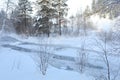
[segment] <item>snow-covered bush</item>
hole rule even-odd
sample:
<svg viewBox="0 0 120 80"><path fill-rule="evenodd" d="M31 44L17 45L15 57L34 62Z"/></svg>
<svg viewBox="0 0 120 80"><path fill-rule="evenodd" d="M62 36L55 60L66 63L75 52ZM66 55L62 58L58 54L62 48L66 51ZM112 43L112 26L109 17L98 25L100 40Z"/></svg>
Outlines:
<svg viewBox="0 0 120 80"><path fill-rule="evenodd" d="M38 50L39 50L38 54L37 52L34 58L36 60L37 64L37 65L39 69L42 74L42 75L46 75L46 73L49 63L49 61L51 57L52 49L49 45L49 40L43 39L44 38L39 38L40 45ZM43 44L44 44L44 45L43 46Z"/></svg>
<svg viewBox="0 0 120 80"><path fill-rule="evenodd" d="M85 66L87 62L87 58L86 53L84 49L80 49L79 51L78 49L78 56L76 60L77 68L78 68L78 72L79 72L83 73L85 69Z"/></svg>

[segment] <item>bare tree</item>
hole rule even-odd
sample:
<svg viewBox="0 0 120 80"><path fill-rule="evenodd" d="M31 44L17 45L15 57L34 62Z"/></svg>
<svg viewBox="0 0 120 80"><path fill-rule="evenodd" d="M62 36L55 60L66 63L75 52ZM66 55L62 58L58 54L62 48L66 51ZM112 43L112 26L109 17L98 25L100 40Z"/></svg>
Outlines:
<svg viewBox="0 0 120 80"><path fill-rule="evenodd" d="M76 63L77 63L79 72L83 73L85 68L85 66L87 62L87 57L85 47L86 46L82 45L80 50L78 50L78 57Z"/></svg>
<svg viewBox="0 0 120 80"><path fill-rule="evenodd" d="M40 40L40 44L41 44L39 48L40 51L36 54L34 59L36 60L37 64L39 69L42 74L42 75L46 75L46 73L49 63L50 57L51 59L51 54L49 53L52 53L52 48L48 46L49 44L48 40L42 39L44 38L39 38Z"/></svg>
<svg viewBox="0 0 120 80"><path fill-rule="evenodd" d="M72 14L72 16L70 16L71 26L71 33L73 33L74 29L73 31L74 27L74 22L75 18Z"/></svg>
<svg viewBox="0 0 120 80"><path fill-rule="evenodd" d="M85 67L86 61L87 63L87 59L86 46L86 35L87 37L86 32L86 23L85 23L83 32L82 41L83 39L81 46L81 48L78 52L78 64L79 62L78 69L81 71L79 72L83 72L83 70Z"/></svg>
<svg viewBox="0 0 120 80"><path fill-rule="evenodd" d="M107 70L107 74L103 75L105 74L99 75L103 77L98 77L101 78L96 80L102 80L100 79L105 80L116 80L117 75L118 77L119 71L119 67L118 70L114 73L116 74L113 74L111 73L112 67L109 66L111 65L110 62L109 58L110 54L109 56L111 50L110 50L109 46L112 41L111 39L110 41L110 34L112 33L107 32L103 32L99 35L100 37L100 39L95 41L97 42L97 44L99 48L102 52L102 54L100 54L100 55L105 63ZM114 47L114 46L113 45L113 47Z"/></svg>
<svg viewBox="0 0 120 80"><path fill-rule="evenodd" d="M82 25L82 20L83 22L82 18L82 14L79 14L77 11L76 18L76 27L77 25L76 34L79 35L80 33L80 29Z"/></svg>
<svg viewBox="0 0 120 80"><path fill-rule="evenodd" d="M98 46L101 50L102 51L103 51L102 57L104 61L107 68L107 76L102 77L105 79L103 80L111 80L110 66L108 58L108 54L107 41L107 33L105 32L103 32L102 35L99 36L101 37L100 41L98 41L96 40ZM102 45L102 43L103 43L103 44Z"/></svg>
<svg viewBox="0 0 120 80"><path fill-rule="evenodd" d="M41 52L37 54L40 60L39 64L40 62L39 66L40 70L41 71L43 75L45 75L48 67L49 57L50 59L50 54L48 52L48 47L46 46L42 47L40 47L43 52Z"/></svg>

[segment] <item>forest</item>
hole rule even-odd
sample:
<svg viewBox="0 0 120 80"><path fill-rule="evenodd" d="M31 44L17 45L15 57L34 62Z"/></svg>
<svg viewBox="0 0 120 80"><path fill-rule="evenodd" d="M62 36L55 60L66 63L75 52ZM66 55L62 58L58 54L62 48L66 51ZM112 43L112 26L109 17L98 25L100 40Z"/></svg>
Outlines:
<svg viewBox="0 0 120 80"><path fill-rule="evenodd" d="M79 0L39 0L1 0L0 7L0 66L0 80L120 80L120 0L83 0L85 1ZM71 1L78 3L79 6L76 9L74 8L78 5L70 6L70 4L75 4Z"/></svg>

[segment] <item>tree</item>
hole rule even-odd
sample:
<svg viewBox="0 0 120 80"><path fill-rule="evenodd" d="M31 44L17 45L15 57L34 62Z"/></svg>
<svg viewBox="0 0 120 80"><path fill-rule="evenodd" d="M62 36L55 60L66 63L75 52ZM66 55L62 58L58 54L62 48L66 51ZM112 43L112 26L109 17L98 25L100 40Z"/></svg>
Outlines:
<svg viewBox="0 0 120 80"><path fill-rule="evenodd" d="M119 17L115 19L115 22L113 28L114 31L120 31L120 17Z"/></svg>
<svg viewBox="0 0 120 80"><path fill-rule="evenodd" d="M6 22L8 17L8 13L11 6L11 4L13 4L11 0L7 0L6 2L6 6L4 12L2 11L4 15L4 17L2 21L3 21L2 24L2 28L0 32L1 34L5 32Z"/></svg>
<svg viewBox="0 0 120 80"><path fill-rule="evenodd" d="M52 7L53 1L51 0L37 0L36 4L37 2L37 17L35 21L35 27L38 27L36 29L38 33L39 31L39 34L44 34L44 33L48 35L49 38L50 35L50 30L52 26L53 23L52 20L55 16L56 14L55 15L56 11L53 7L53 5Z"/></svg>
<svg viewBox="0 0 120 80"><path fill-rule="evenodd" d="M120 0L95 0L97 1L92 0L94 1L92 6L93 12L93 14L97 13L98 14L102 17L110 16L108 17L110 18L114 18L119 16L120 14Z"/></svg>
<svg viewBox="0 0 120 80"><path fill-rule="evenodd" d="M50 50L48 49L50 49L47 45L45 46L41 46L40 49L40 53L37 54L39 61L38 62L38 66L42 74L42 75L46 75L46 72L49 64L49 60L51 55L50 54Z"/></svg>
<svg viewBox="0 0 120 80"><path fill-rule="evenodd" d="M29 27L31 26L29 24L31 24L29 23L30 22L31 16L30 15L32 13L32 7L31 7L31 3L28 0L20 0L18 1L18 6L16 7L15 11L13 11L13 15L16 15L16 16L14 16L14 20L17 19L17 22L16 22L16 29L18 33L27 34L29 33ZM16 17L16 18L15 18Z"/></svg>
<svg viewBox="0 0 120 80"><path fill-rule="evenodd" d="M0 13L0 25L2 25L3 25L3 21L6 17L6 14L4 10L1 10ZM2 26L0 28L1 30L2 28Z"/></svg>
<svg viewBox="0 0 120 80"><path fill-rule="evenodd" d="M71 17L70 15L71 25L71 30L72 28L71 33L73 33L73 30L75 17L72 15Z"/></svg>
<svg viewBox="0 0 120 80"><path fill-rule="evenodd" d="M67 0L54 0L54 2L53 7L57 7L56 8L58 15L57 13L57 18L59 30L59 34L61 35L62 33L61 22L62 18L63 20L67 14L68 9L68 5L66 4Z"/></svg>
<svg viewBox="0 0 120 80"><path fill-rule="evenodd" d="M116 71L115 72L110 70L113 70L111 66L111 62L110 58L111 60L110 56L112 56L109 54L113 54L116 52L110 52L112 51L110 47L109 47L112 43L114 41L113 37L110 41L110 37L112 37L111 33L109 32L103 32L98 35L99 36L99 40L96 40L98 48L103 52L100 54L99 54L102 58L105 64L106 68L106 73L101 75L100 76L100 77L95 80L116 80L116 78L117 78L119 74L120 66L119 65L115 67ZM114 46L116 45L112 46L112 47L116 47Z"/></svg>
<svg viewBox="0 0 120 80"><path fill-rule="evenodd" d="M39 51L40 50L35 56L34 59L37 63L37 65L39 69L42 74L43 75L44 75L45 77L46 73L49 63L49 61L51 57L52 49L49 45L48 47L49 43L49 40L45 40L42 36L40 39L39 37L40 43L41 44L46 44L44 45L39 47Z"/></svg>
<svg viewBox="0 0 120 80"><path fill-rule="evenodd" d="M84 71L84 69L86 65L87 61L87 57L85 48L85 44L82 44L81 47L82 48L78 50L78 57L76 61L76 64L77 62L79 72L83 73Z"/></svg>
<svg viewBox="0 0 120 80"><path fill-rule="evenodd" d="M85 11L84 11L82 16L83 18L83 26L84 36L88 35L87 34L87 30L86 32L88 26L87 25L88 22L90 17L90 12L91 12L89 7L88 5L85 9Z"/></svg>
<svg viewBox="0 0 120 80"><path fill-rule="evenodd" d="M78 35L83 32L79 32L83 30L84 24L83 14L81 10L80 10L78 11L77 12L75 16L75 23L77 28L76 29L75 34Z"/></svg>
<svg viewBox="0 0 120 80"><path fill-rule="evenodd" d="M88 23L90 11L89 6L87 6L85 10L82 14L78 13L77 12L76 18L77 16L77 24L78 28L79 26L83 27L81 29L83 34L82 35L82 40L81 47L78 51L78 57L77 61L79 72L83 72L84 69L87 61L87 57L86 46L87 45L86 42L87 37L86 39L87 33L87 31L86 31L88 27L87 23L88 25ZM80 22L79 23L79 21L80 21Z"/></svg>
<svg viewBox="0 0 120 80"><path fill-rule="evenodd" d="M44 34L44 33L48 35L49 36L51 32L51 29L53 25L56 26L54 29L56 30L57 26L58 25L59 25L58 30L59 28L59 33L61 36L61 30L62 32L61 25L61 20L65 18L64 17L66 13L67 7L66 9L67 4L66 3L65 4L66 0L37 0L36 4L37 2L37 9L36 7L37 13L37 17L35 21L36 32L38 33L39 31L39 34ZM54 24L55 22L55 25Z"/></svg>
<svg viewBox="0 0 120 80"><path fill-rule="evenodd" d="M95 10L96 8L96 0L93 0L92 3L92 10L97 11Z"/></svg>

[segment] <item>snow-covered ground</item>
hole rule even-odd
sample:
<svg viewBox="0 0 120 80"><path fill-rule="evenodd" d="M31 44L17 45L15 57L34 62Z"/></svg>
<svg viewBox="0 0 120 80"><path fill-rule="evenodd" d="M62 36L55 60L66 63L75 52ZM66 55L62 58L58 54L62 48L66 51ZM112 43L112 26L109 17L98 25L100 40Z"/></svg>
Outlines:
<svg viewBox="0 0 120 80"><path fill-rule="evenodd" d="M23 53L9 49L1 48L0 61L0 80L41 80L42 76L39 74L41 74L39 70L35 64L35 63L31 57L25 53ZM45 80L57 80L55 79L70 80L68 79L73 80L79 80L80 78L80 74L76 72L74 72L58 69L51 66L49 66L46 77L45 76ZM85 77L85 75L82 75L82 77Z"/></svg>
<svg viewBox="0 0 120 80"><path fill-rule="evenodd" d="M8 35L10 36L5 36L0 38L0 80L44 80L95 80L96 76L103 75L105 74L106 75L107 68L105 63L103 59L103 55L100 50L96 45L95 42L96 36L92 35L93 36L87 36L87 38L82 37L72 37L74 38L66 37L61 37L43 38L45 39L41 38L32 37L24 39L14 35ZM40 47L47 46L51 51L50 51L52 56L53 54L53 58L50 59L49 64L47 71L47 74L44 76L42 76L37 64L36 63L35 58L35 54L41 51ZM78 72L77 66L77 63L76 63L78 55L78 51L80 51L81 47L82 46L85 40L86 43L84 44L85 46L87 59L85 60L87 61L85 66L84 73ZM114 73L115 75L117 70L120 70L120 69L118 69L120 65L120 56L108 55L108 58L110 62L111 73L112 77ZM119 80L120 78L120 74L118 73L116 80Z"/></svg>

